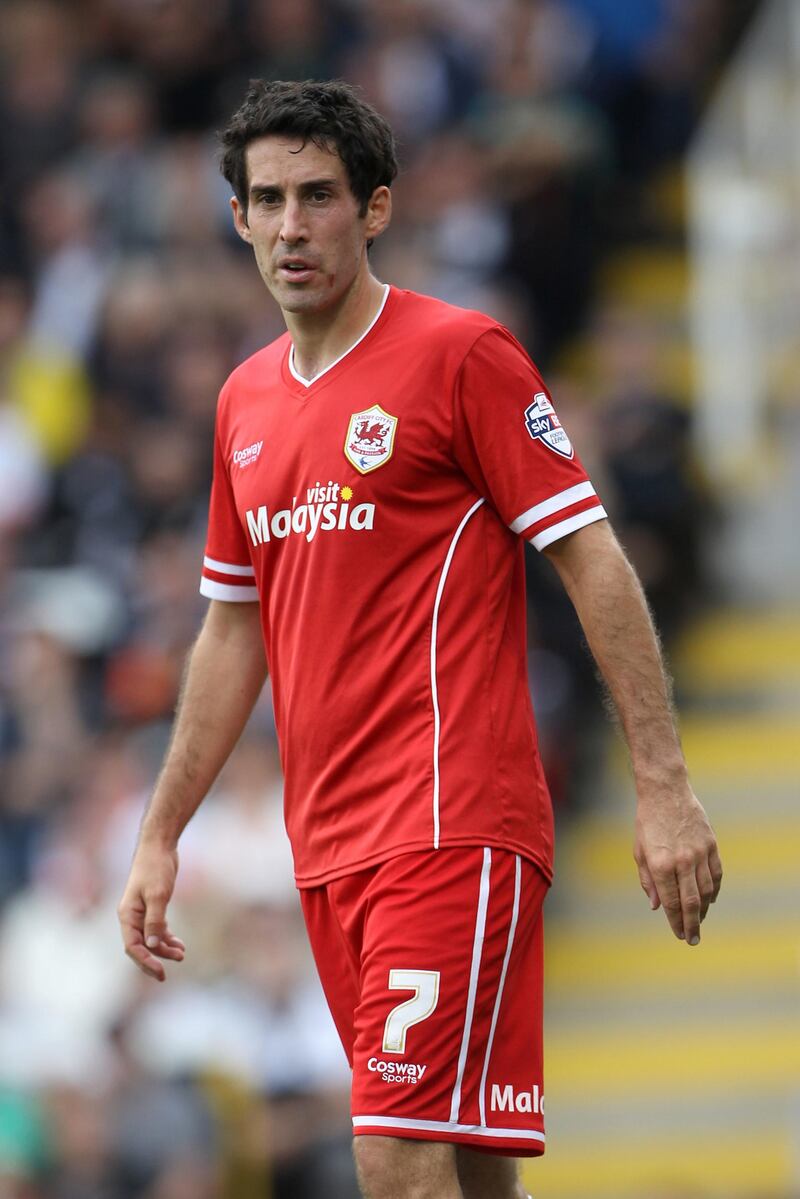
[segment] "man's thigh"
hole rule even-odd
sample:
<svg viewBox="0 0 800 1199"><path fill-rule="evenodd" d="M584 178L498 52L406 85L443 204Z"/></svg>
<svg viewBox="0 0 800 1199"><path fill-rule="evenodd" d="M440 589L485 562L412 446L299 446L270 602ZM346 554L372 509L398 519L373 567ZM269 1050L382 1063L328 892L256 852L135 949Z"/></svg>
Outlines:
<svg viewBox="0 0 800 1199"><path fill-rule="evenodd" d="M468 847L406 854L373 869L328 885L326 900L337 929L325 936L308 895L303 900L322 980L353 1069L352 1115L355 1135L395 1136L482 1147L517 1156L543 1153L542 1074L542 903L548 886L536 866L509 851Z"/></svg>

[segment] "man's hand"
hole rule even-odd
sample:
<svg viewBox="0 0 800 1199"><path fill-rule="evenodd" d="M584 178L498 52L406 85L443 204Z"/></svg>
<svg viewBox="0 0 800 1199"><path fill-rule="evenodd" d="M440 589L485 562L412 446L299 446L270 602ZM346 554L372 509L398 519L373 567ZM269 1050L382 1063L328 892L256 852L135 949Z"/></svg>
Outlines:
<svg viewBox="0 0 800 1199"><path fill-rule="evenodd" d="M178 867L177 850L151 844L140 843L135 855L125 892L118 908L118 914L126 953L144 973L160 981L165 981L166 975L162 959L182 961L185 953L184 943L170 932L166 918L166 910L174 888Z"/></svg>
<svg viewBox="0 0 800 1199"><path fill-rule="evenodd" d="M637 811L634 853L642 888L648 896L653 911L662 906L675 936L691 945L699 944L700 924L719 893L722 877L722 868L715 836L702 806L686 783L678 788L678 792L640 795Z"/></svg>

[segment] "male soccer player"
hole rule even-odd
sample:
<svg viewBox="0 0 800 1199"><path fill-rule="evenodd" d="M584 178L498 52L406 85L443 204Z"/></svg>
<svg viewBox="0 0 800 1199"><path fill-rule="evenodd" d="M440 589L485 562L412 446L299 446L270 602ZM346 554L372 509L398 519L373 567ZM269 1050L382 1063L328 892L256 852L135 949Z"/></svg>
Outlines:
<svg viewBox="0 0 800 1199"><path fill-rule="evenodd" d="M366 250L389 224L396 163L392 134L383 118L344 83L254 83L223 136L223 172L233 188L233 220L284 315L289 332L235 369L220 395L208 538L201 589L212 602L188 664L171 745L143 823L120 915L127 954L150 976L164 980L164 962L185 956L165 917L178 868L178 837L234 747L270 669L285 781L286 819L307 926L326 995L353 1070L352 1109L358 1177L367 1199L521 1199L515 1159L544 1149L542 1057L542 903L551 878L552 816L527 692L522 538L548 554L568 590L620 713L638 788L635 859L653 909L662 904L674 934L693 946L722 877L714 835L687 778L656 640L642 593L534 366L510 333L487 317L386 285L371 274Z"/></svg>

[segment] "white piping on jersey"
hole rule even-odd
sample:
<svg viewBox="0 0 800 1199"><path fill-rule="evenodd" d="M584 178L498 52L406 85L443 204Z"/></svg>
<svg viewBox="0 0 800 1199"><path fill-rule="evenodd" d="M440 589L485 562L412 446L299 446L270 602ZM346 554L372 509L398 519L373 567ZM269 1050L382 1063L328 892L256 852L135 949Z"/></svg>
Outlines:
<svg viewBox="0 0 800 1199"><path fill-rule="evenodd" d="M545 1135L537 1130L493 1128L463 1124L452 1122L380 1116L355 1116L352 1120L354 1128L363 1127L379 1127L417 1129L423 1131L448 1132L479 1136L489 1138L500 1138L518 1140L532 1140L545 1144Z"/></svg>
<svg viewBox="0 0 800 1199"><path fill-rule="evenodd" d="M288 364L290 372L295 379L307 388L309 387L339 363L359 345L375 325L383 310L390 291L390 285L386 284L383 296L378 311L369 325L353 344L333 362L315 375L313 379L309 380L300 375L294 365L294 345L292 344L289 351Z"/></svg>
<svg viewBox="0 0 800 1199"><path fill-rule="evenodd" d="M452 1095L450 1117L451 1123L458 1123L463 1077L465 1070L479 978L486 919L489 899L491 863L491 849L485 846L480 881L478 905L464 1027L458 1063L456 1080Z"/></svg>
<svg viewBox="0 0 800 1199"><path fill-rule="evenodd" d="M218 600L238 602L243 601L254 601L259 599L257 586L225 584L202 576L200 583L200 593L207 598Z"/></svg>
<svg viewBox="0 0 800 1199"><path fill-rule="evenodd" d="M595 490L590 481L584 481L552 496L530 508L510 523L509 527L513 533L520 533L526 528L544 518L575 503L595 495Z"/></svg>
<svg viewBox="0 0 800 1199"><path fill-rule="evenodd" d="M255 573L253 566L242 566L224 563L209 557L205 555L204 560L204 566L213 571L234 576L243 576L254 577Z"/></svg>
<svg viewBox="0 0 800 1199"><path fill-rule="evenodd" d="M520 906L521 884L521 860L519 855L515 855L515 887L511 920L507 942L488 1040L479 1091L479 1112L481 1125L486 1125L485 1102L485 1090L494 1038L500 1010L508 967L514 940Z"/></svg>
<svg viewBox="0 0 800 1199"><path fill-rule="evenodd" d="M529 540L539 551L553 542L580 528L584 527L607 516L604 508L598 505L564 520L544 530Z"/></svg>
<svg viewBox="0 0 800 1199"><path fill-rule="evenodd" d="M440 828L439 821L439 793L440 789L439 766L440 715L438 701L438 693L436 673L438 621L439 610L446 580L457 543L465 526L474 513L486 501L482 498L475 502L462 519L450 543L438 584L433 612L430 657L431 687L434 716L433 776L433 813L434 835L433 847L438 849Z"/></svg>

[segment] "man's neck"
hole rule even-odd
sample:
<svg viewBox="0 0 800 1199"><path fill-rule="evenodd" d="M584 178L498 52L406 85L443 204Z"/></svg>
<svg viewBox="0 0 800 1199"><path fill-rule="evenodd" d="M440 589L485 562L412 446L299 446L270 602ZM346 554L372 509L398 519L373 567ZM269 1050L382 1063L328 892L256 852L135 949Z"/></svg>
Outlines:
<svg viewBox="0 0 800 1199"><path fill-rule="evenodd" d="M284 314L293 345L295 371L304 379L309 382L344 355L361 337L375 318L384 299L385 285L367 272L362 278L357 279L334 313L328 311L317 314Z"/></svg>

